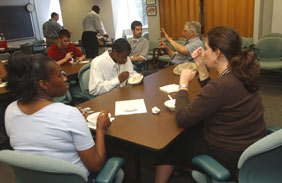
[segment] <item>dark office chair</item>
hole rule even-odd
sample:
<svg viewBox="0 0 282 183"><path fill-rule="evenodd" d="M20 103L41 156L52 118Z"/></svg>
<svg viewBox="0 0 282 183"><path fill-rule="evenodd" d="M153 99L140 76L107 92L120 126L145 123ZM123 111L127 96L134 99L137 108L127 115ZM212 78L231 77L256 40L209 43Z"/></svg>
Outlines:
<svg viewBox="0 0 282 183"><path fill-rule="evenodd" d="M242 154L238 162L238 167L239 171L238 180L239 183L281 183L282 181L282 129L275 127L268 127L267 132L268 130L269 135L261 139L248 147ZM204 170L205 174L203 174L197 171L193 171L192 175L195 181L201 183L205 182L210 183L219 182L226 183L228 182L224 182L229 178L230 174L229 170L228 170L211 157L207 155L200 155L192 159L192 163Z"/></svg>
<svg viewBox="0 0 282 183"><path fill-rule="evenodd" d="M19 183L57 183L86 183L88 179L87 176L83 170L77 166L67 161L59 159L49 157L30 154L20 152L11 150L2 150L0 153L0 162L10 165L13 169L16 176L16 182ZM120 180L121 183L124 174L119 172L120 167L124 164L124 159L117 157L113 157L107 160L103 168L99 173L96 179L96 183L112 183L114 180L116 178ZM119 177L115 177L118 174Z"/></svg>
<svg viewBox="0 0 282 183"><path fill-rule="evenodd" d="M29 43L24 43L26 44L21 44L20 47L22 52L28 54L32 54L33 52L33 44Z"/></svg>

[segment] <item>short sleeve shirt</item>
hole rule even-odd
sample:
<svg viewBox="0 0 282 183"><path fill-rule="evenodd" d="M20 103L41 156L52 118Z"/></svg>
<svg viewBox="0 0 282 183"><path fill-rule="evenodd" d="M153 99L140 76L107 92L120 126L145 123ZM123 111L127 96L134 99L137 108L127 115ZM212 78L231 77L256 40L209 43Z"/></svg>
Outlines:
<svg viewBox="0 0 282 183"><path fill-rule="evenodd" d="M196 37L188 41L185 45L186 48L188 49L189 53L188 55L182 55L178 53L176 53L172 59L172 63L176 64L180 64L186 62L192 62L194 61L191 55L197 48L202 47L203 47L203 43L202 42L199 38L200 37Z"/></svg>
<svg viewBox="0 0 282 183"><path fill-rule="evenodd" d="M5 114L6 130L10 140L11 146L17 151L33 154L51 157L68 161L83 169L88 175L89 173L77 152L89 149L95 145L90 131L84 118L77 108L60 103L54 103L46 106L31 115L26 115L20 110L16 101L8 106Z"/></svg>
<svg viewBox="0 0 282 183"><path fill-rule="evenodd" d="M67 53L72 52L73 52L73 56L76 57L81 57L83 55L79 50L74 44L70 43L67 49L60 49L57 44L52 45L49 49L48 52L48 56L52 58L57 61L64 59ZM70 59L65 63L68 63L72 60Z"/></svg>

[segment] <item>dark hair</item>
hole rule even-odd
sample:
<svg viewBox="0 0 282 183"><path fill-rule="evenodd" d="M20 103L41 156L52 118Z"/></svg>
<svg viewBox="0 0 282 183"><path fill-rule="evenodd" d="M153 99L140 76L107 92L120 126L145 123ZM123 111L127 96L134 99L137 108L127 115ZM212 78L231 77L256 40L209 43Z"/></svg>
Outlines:
<svg viewBox="0 0 282 183"><path fill-rule="evenodd" d="M99 6L95 5L92 7L92 10L96 12L98 15L100 10Z"/></svg>
<svg viewBox="0 0 282 183"><path fill-rule="evenodd" d="M31 100L33 97L37 95L38 85L38 80L49 80L49 74L51 71L47 65L51 62L55 62L53 59L45 55L41 54L29 55L19 52L20 53L15 53L10 56L7 69L8 73L8 80L7 89L8 89L15 94L17 98L27 101Z"/></svg>
<svg viewBox="0 0 282 183"><path fill-rule="evenodd" d="M119 54L120 53L126 50L130 52L131 52L131 47L127 40L122 38L117 39L115 42L114 42L112 46L112 50L116 50Z"/></svg>
<svg viewBox="0 0 282 183"><path fill-rule="evenodd" d="M235 77L242 81L244 85L249 92L255 92L260 88L258 83L259 79L259 66L256 62L254 58L254 53L251 51L242 51L241 49L242 45L242 41L240 36L237 31L230 27L220 26L209 31L207 36L208 42L209 47L214 51L218 49L224 54L228 61L231 68L231 72L233 73Z"/></svg>
<svg viewBox="0 0 282 183"><path fill-rule="evenodd" d="M55 16L59 16L58 15L56 12L52 12L54 13L51 13L51 18L54 18Z"/></svg>
<svg viewBox="0 0 282 183"><path fill-rule="evenodd" d="M133 21L131 25L131 29L134 30L135 28L135 26L142 26L142 23L139 21Z"/></svg>
<svg viewBox="0 0 282 183"><path fill-rule="evenodd" d="M63 29L59 31L58 36L60 38L61 38L65 37L70 38L71 36L69 31L65 29Z"/></svg>

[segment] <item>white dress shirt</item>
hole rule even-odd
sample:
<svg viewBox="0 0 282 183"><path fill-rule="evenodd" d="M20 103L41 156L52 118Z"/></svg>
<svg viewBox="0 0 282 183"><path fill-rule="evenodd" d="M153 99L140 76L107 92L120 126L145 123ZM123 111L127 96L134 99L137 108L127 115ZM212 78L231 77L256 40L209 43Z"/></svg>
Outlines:
<svg viewBox="0 0 282 183"><path fill-rule="evenodd" d="M102 35L108 34L107 33L101 20L100 19L100 15L93 11L93 10L89 12L83 20L83 32L88 31L96 32L101 34Z"/></svg>
<svg viewBox="0 0 282 183"><path fill-rule="evenodd" d="M121 64L115 63L112 59L109 54L109 50L107 50L101 55L93 59L91 63L90 73L89 84L89 94L94 95L100 95L110 91L118 87L122 87L126 85L127 80L122 83L120 83L118 78L119 74L127 70L130 74L129 78L130 77L137 73L133 70L133 66L131 61L128 56L126 63L125 64Z"/></svg>

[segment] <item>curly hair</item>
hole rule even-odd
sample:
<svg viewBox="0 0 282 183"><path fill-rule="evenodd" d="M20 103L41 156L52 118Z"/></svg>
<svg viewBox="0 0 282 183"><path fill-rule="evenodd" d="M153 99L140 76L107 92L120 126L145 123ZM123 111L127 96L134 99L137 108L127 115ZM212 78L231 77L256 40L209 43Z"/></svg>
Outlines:
<svg viewBox="0 0 282 183"><path fill-rule="evenodd" d="M237 31L230 27L223 26L219 26L209 31L207 36L208 42L209 47L214 51L218 49L224 54L228 61L231 68L231 72L233 73L236 78L243 82L244 85L249 92L255 92L260 88L258 83L259 79L259 66L255 59L255 54L251 51L242 51L241 49L242 45L242 41L240 36Z"/></svg>
<svg viewBox="0 0 282 183"><path fill-rule="evenodd" d="M49 80L49 73L51 72L48 66L47 66L49 62L55 62L53 59L42 54L29 55L22 53L15 53L10 56L7 69L8 73L8 80L7 89L14 93L18 99L25 101L30 101L33 97L37 95L38 85L38 80Z"/></svg>

